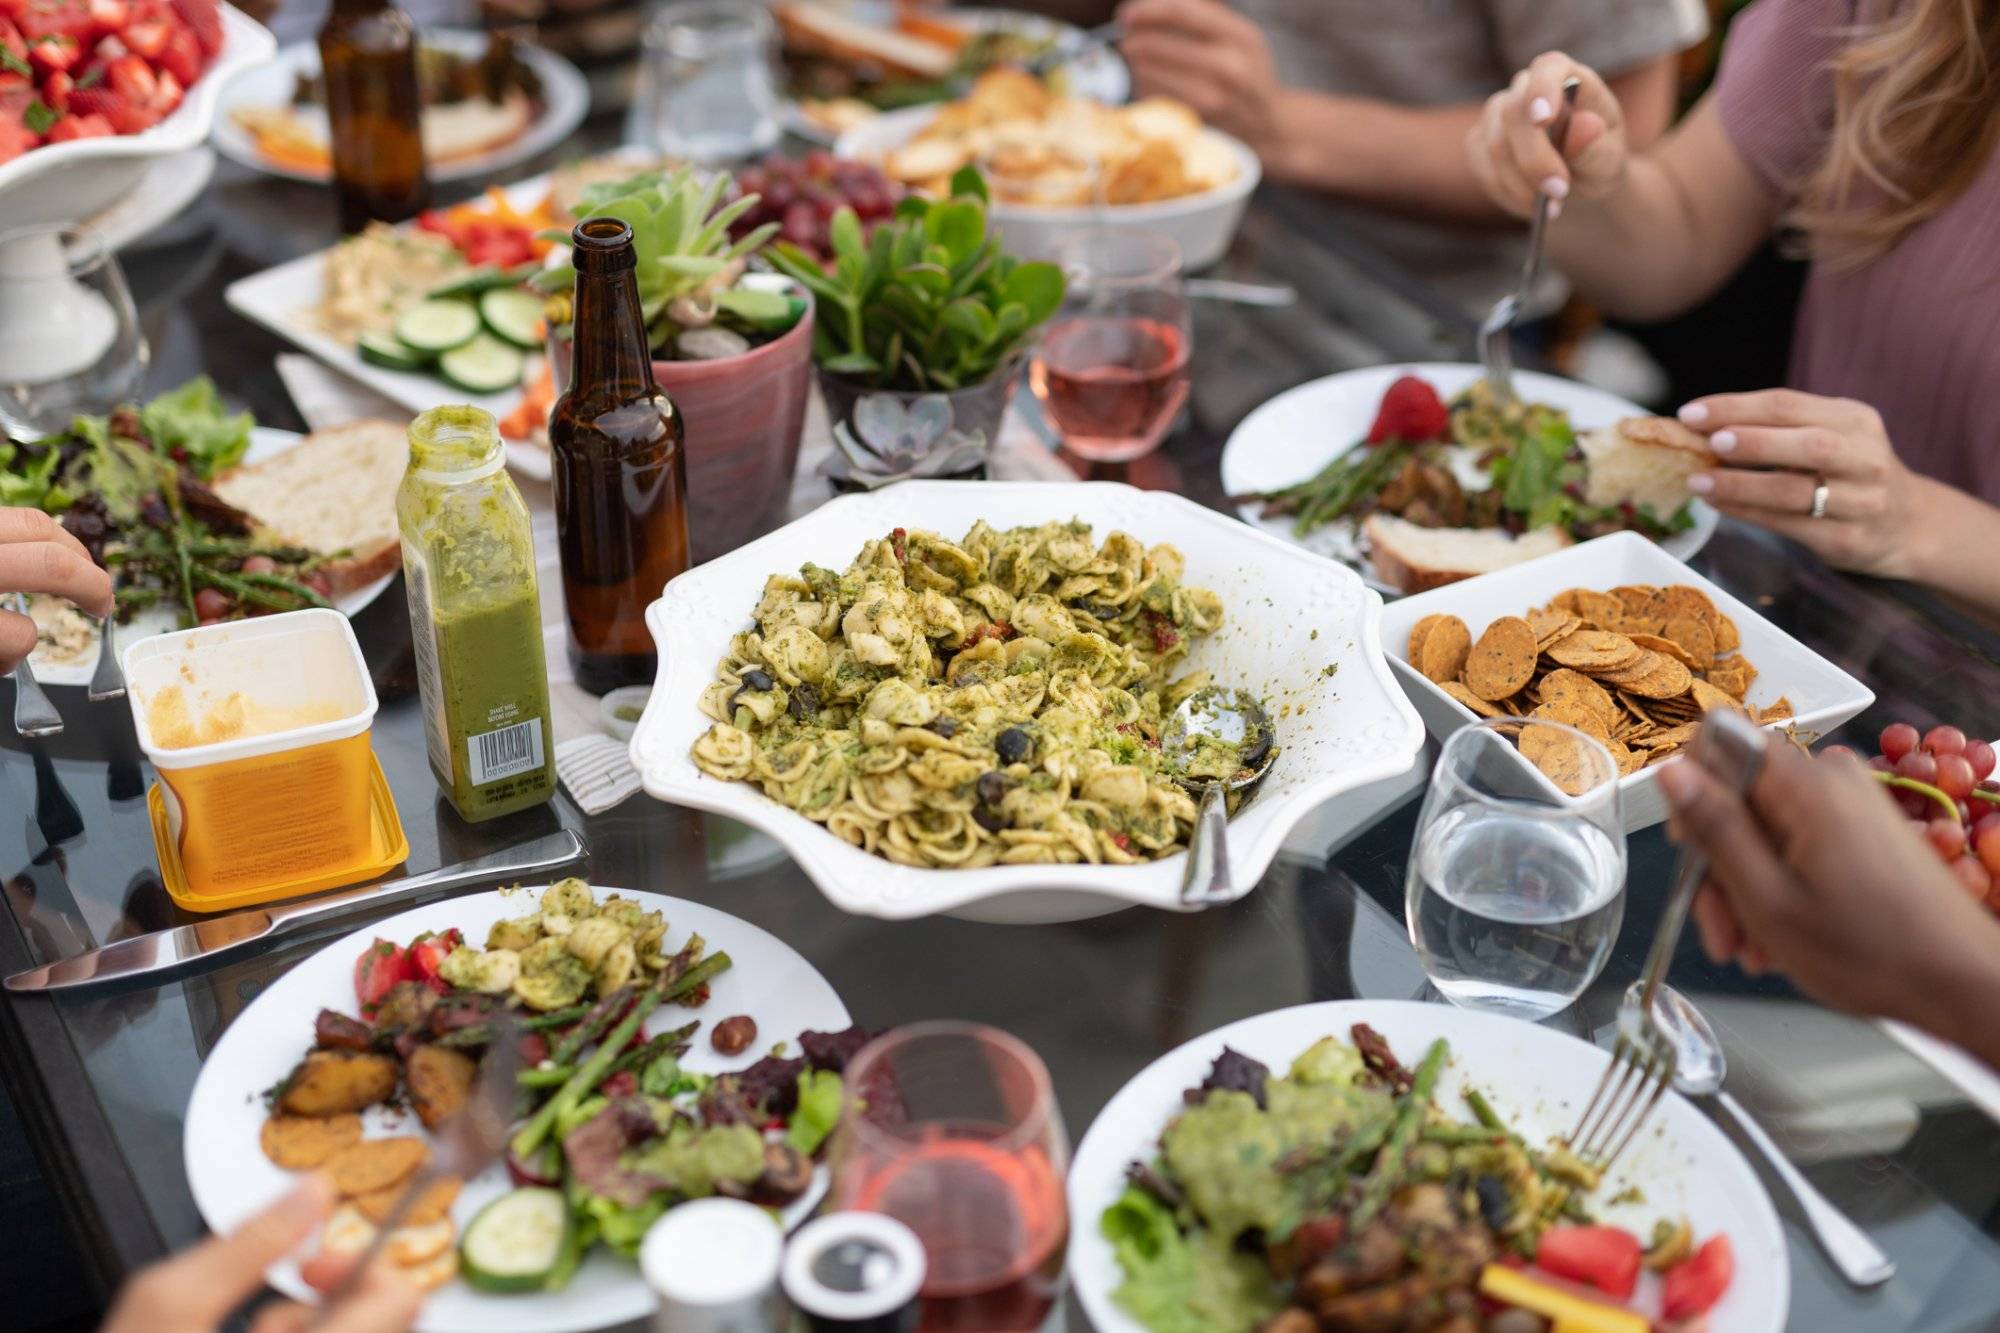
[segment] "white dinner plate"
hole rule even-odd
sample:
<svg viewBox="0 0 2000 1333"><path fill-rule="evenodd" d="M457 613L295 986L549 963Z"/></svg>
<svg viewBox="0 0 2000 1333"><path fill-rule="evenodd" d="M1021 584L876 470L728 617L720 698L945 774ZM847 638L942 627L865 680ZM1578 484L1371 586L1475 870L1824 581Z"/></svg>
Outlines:
<svg viewBox="0 0 2000 1333"><path fill-rule="evenodd" d="M562 142L582 122L590 108L590 95L583 76L571 62L542 47L521 43L514 50L542 81L542 110L519 137L491 151L431 166L429 176L433 183L480 179L527 161ZM266 174L313 183L329 181L330 173L274 163L261 152L252 136L234 121L232 113L237 107L277 107L289 103L299 76L317 74L321 65L316 43L300 42L281 48L270 62L232 77L222 91L211 135L215 147L232 160ZM422 32L422 44L475 57L486 48L486 33L455 29L432 29ZM309 108L301 114L324 133L325 112Z"/></svg>
<svg viewBox="0 0 2000 1333"><path fill-rule="evenodd" d="M1129 69L1114 47L1097 46L1059 67L1067 93L1114 106L1126 102L1131 90ZM1019 10L994 8L929 14L930 18L947 22L974 33L995 30L1019 31L1031 37L1073 42L1084 35L1075 25ZM788 131L808 141L830 146L838 136L807 117L793 98L781 102L781 120ZM842 7L843 14L858 22L889 27L894 21L894 8L885 0L861 0Z"/></svg>
<svg viewBox="0 0 2000 1333"><path fill-rule="evenodd" d="M88 647L76 660L61 662L47 661L45 648L39 648L29 661L39 682L45 685L88 686L96 668L96 649ZM180 628L172 610L155 607L136 613L130 623L118 626L117 640L121 649L138 640ZM268 427L254 427L243 464L264 462L292 448L304 437L295 432ZM395 578L392 573L334 600L334 608L351 617L372 603Z"/></svg>
<svg viewBox="0 0 2000 1333"><path fill-rule="evenodd" d="M1399 1059L1413 1067L1436 1037L1449 1041L1450 1053L1435 1099L1457 1119L1470 1120L1461 1092L1475 1085L1531 1145L1571 1132L1607 1063L1608 1053L1571 1036L1525 1022L1436 1004L1401 1001L1347 1000L1297 1006L1242 1020L1191 1040L1156 1060L1123 1087L1098 1114L1074 1157L1067 1188L1071 1216L1068 1267L1076 1293L1098 1333L1143 1333L1143 1327L1111 1300L1124 1275L1099 1227L1100 1216L1123 1193L1127 1164L1156 1157L1158 1135L1182 1106L1182 1091L1200 1084L1225 1045L1283 1073L1299 1053L1327 1034L1348 1042L1350 1026L1364 1021L1384 1036ZM1736 1277L1724 1298L1708 1315L1708 1333L1774 1333L1784 1327L1789 1300L1788 1254L1779 1219L1756 1173L1712 1122L1678 1094L1668 1093L1593 1197L1594 1209L1604 1221L1640 1229L1661 1216L1686 1215L1698 1237L1727 1232L1736 1258ZM1629 1185L1638 1185L1644 1201L1614 1206L1608 1203Z"/></svg>
<svg viewBox="0 0 2000 1333"><path fill-rule="evenodd" d="M1446 401L1484 376L1481 366L1464 363L1418 363L1370 367L1338 373L1302 384L1265 402L1239 424L1226 443L1220 466L1224 494L1235 496L1272 491L1307 478L1358 445L1366 435L1389 383L1409 373L1429 381ZM1612 394L1578 382L1535 372L1515 371L1516 390L1524 399L1564 409L1577 433L1612 424L1623 417L1654 415L1648 410ZM1291 516L1263 518L1259 501L1238 505L1238 515L1267 532L1357 568L1386 597L1401 594L1375 579L1359 547L1356 525L1348 519L1326 524L1301 539L1293 533ZM1682 561L1690 560L1710 539L1719 521L1715 509L1696 499L1691 508L1694 526L1661 542L1662 548Z"/></svg>
<svg viewBox="0 0 2000 1333"><path fill-rule="evenodd" d="M184 1157L191 1193L206 1224L217 1233L231 1229L291 1187L298 1177L273 1165L259 1149L259 1132L267 1113L261 1094L290 1071L312 1045L314 1018L323 1007L356 1015L353 970L356 957L377 937L404 944L421 932L460 928L469 942L482 942L495 921L532 912L542 887L478 893L413 909L356 931L306 959L266 989L225 1031L200 1071L185 1116ZM831 985L791 947L754 925L700 903L594 885L600 895L617 892L665 915L673 948L697 932L713 951L728 952L733 966L711 983L711 999L693 1015L703 1022L683 1063L688 1069L711 1074L739 1070L757 1061L779 1040L795 1045L801 1030L841 1031L852 1022ZM562 1292L491 1296L454 1279L429 1297L417 1325L421 1333L565 1333L645 1319L656 1301L635 1265L599 1246ZM481 1207L510 1188L504 1166L497 1164L466 1184L452 1210L459 1236ZM741 1013L756 1019L759 1037L749 1050L729 1058L716 1053L708 1038L713 1023ZM375 1138L384 1132L424 1134L416 1119L376 1107L363 1117ZM296 1299L312 1299L294 1261L287 1258L266 1273L273 1287ZM646 1030L655 1035L688 1022L689 1012L669 1005L650 1017ZM824 1169L815 1188L785 1211L788 1228L808 1215L824 1188Z"/></svg>
<svg viewBox="0 0 2000 1333"><path fill-rule="evenodd" d="M450 385L435 373L394 371L363 360L353 346L341 342L312 325L306 315L324 300L324 265L328 251L317 251L240 279L225 288L225 300L233 310L285 338L323 362L415 414L443 404L464 403L481 408L499 419L512 411L522 398L520 388L485 395L473 394ZM548 450L511 440L505 442L507 466L518 475L545 482L551 474ZM546 195L551 177L545 173L505 187L507 197L516 208L530 209Z"/></svg>

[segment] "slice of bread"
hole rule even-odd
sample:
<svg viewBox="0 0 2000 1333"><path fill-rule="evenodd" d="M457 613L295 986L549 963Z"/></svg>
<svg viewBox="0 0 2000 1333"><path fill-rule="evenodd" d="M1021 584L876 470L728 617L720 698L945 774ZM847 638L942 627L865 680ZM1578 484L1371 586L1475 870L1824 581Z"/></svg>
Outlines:
<svg viewBox="0 0 2000 1333"><path fill-rule="evenodd" d="M1426 528L1391 514L1376 513L1364 520L1363 530L1378 579L1408 594L1423 591L1549 554L1573 543L1569 535L1560 528L1546 527L1516 536L1500 528Z"/></svg>
<svg viewBox="0 0 2000 1333"><path fill-rule="evenodd" d="M216 478L212 488L227 501L249 513L282 541L324 554L346 550L346 555L323 566L337 598L400 568L400 542L395 500L409 454L404 426L372 419L311 433L290 449L264 462L236 468Z"/></svg>
<svg viewBox="0 0 2000 1333"><path fill-rule="evenodd" d="M1688 476L1714 465L1718 460L1703 436L1670 417L1634 417L1582 435L1578 442L1588 467L1584 498L1588 504L1613 506L1628 504L1648 510L1657 521L1666 522L1691 497L1686 484Z"/></svg>
<svg viewBox="0 0 2000 1333"><path fill-rule="evenodd" d="M772 13L781 28L786 45L797 52L827 56L851 64L877 66L892 75L935 81L947 77L956 66L957 53L952 49L896 29L867 24L835 10L814 3L783 3L772 6Z"/></svg>

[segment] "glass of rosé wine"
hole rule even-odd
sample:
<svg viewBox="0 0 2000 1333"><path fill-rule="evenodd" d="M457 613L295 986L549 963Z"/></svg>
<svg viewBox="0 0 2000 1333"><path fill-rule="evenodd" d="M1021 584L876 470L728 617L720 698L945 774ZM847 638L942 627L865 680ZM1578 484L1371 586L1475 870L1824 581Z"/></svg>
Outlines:
<svg viewBox="0 0 2000 1333"><path fill-rule="evenodd" d="M1068 451L1091 462L1122 462L1141 457L1156 448L1184 406L1189 392L1192 333L1178 245L1166 236L1131 229L1094 229L1070 234L1059 243L1057 259L1067 278L1064 305L1044 332L1028 368L1031 389Z"/></svg>
<svg viewBox="0 0 2000 1333"><path fill-rule="evenodd" d="M831 1152L831 1207L884 1213L911 1227L926 1248L927 1272L920 1293L920 1330L1028 1333L1041 1327L1061 1292L1067 1231L1065 1191L1068 1145L1047 1068L1031 1049L1006 1032L972 1023L937 1021L897 1028L875 1039L854 1057L844 1073L847 1103Z"/></svg>

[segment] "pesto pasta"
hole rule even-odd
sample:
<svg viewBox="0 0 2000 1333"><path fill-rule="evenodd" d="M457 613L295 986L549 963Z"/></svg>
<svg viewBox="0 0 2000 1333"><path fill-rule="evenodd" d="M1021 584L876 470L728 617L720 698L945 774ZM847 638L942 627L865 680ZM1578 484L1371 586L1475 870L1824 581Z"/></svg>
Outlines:
<svg viewBox="0 0 2000 1333"><path fill-rule="evenodd" d="M870 853L913 867L971 868L1006 863L1129 864L1168 855L1184 846L1197 806L1166 771L1158 744L1164 720L1182 700L1208 684L1206 671L1174 676L1193 638L1215 632L1224 616L1214 592L1182 585L1183 557L1172 545L1145 547L1124 532L1111 532L1100 545L1081 521L999 531L981 521L959 541L903 528L868 542L843 574L814 565L768 579L748 631L735 635L699 705L714 723L692 748L693 761L708 776L748 783Z"/></svg>

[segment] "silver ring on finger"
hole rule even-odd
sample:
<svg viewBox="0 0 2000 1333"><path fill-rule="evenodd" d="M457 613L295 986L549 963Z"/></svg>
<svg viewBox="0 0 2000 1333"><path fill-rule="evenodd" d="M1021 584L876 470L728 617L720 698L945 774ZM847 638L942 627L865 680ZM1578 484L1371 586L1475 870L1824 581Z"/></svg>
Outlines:
<svg viewBox="0 0 2000 1333"><path fill-rule="evenodd" d="M1809 517L1816 519L1821 519L1825 517L1827 512L1829 496L1829 487L1825 481L1821 480L1815 485L1812 495L1809 511Z"/></svg>

